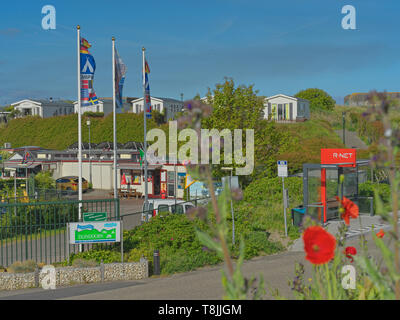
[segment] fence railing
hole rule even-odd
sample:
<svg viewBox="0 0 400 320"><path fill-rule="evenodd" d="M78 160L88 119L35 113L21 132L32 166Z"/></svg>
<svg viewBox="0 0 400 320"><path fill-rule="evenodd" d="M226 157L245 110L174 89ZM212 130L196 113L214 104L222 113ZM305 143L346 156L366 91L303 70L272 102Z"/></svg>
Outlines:
<svg viewBox="0 0 400 320"><path fill-rule="evenodd" d="M107 221L120 220L119 203L119 199L98 199L96 200L74 200L9 203L0 203L0 265L5 267L17 261L32 260L39 262L49 263L60 262L68 259L69 253L78 253L78 246L68 244L67 223L72 222L79 222L79 206L81 203L82 209L82 217L84 212L107 212ZM83 245L84 250L90 248L90 245Z"/></svg>

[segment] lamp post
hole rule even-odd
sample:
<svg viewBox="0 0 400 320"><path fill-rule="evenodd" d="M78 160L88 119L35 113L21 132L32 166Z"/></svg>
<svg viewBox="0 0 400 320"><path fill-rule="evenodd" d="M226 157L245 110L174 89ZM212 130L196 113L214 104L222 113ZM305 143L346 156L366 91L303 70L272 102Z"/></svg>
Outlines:
<svg viewBox="0 0 400 320"><path fill-rule="evenodd" d="M232 224L232 240L233 246L235 243L235 225L234 214L232 196L231 184L232 182L232 176L233 168L231 167L222 167L221 170L226 171L230 171L229 183L230 197L231 206Z"/></svg>
<svg viewBox="0 0 400 320"><path fill-rule="evenodd" d="M343 143L345 146L345 112L342 112L342 125L343 129L342 127L343 133Z"/></svg>
<svg viewBox="0 0 400 320"><path fill-rule="evenodd" d="M87 125L89 130L89 175L90 175L89 179L91 186L92 184L92 175L91 158L91 141L90 128L91 122L89 118L86 122Z"/></svg>

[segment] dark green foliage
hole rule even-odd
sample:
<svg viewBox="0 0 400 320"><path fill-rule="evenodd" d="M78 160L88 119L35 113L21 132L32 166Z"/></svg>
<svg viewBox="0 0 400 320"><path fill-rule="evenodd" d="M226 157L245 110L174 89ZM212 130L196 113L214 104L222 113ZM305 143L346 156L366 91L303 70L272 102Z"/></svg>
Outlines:
<svg viewBox="0 0 400 320"><path fill-rule="evenodd" d="M98 263L102 263L100 262L106 263L121 262L121 257L120 252L109 250L90 250L82 252L74 254L76 253L71 254L70 259L70 264L73 265L76 260L82 260L95 261Z"/></svg>
<svg viewBox="0 0 400 320"><path fill-rule="evenodd" d="M324 110L333 110L335 106L335 100L327 93L323 90L315 88L311 88L300 91L294 96L296 97L308 100L310 101L310 111L323 109Z"/></svg>
<svg viewBox="0 0 400 320"><path fill-rule="evenodd" d="M212 265L222 261L215 253L207 250L199 241L195 232L195 227L200 227L204 230L206 226L204 223L197 219L193 221L188 220L185 215L174 215L168 214L163 217L155 216L150 222L124 233L124 248L126 252L135 251L132 253L140 252L145 254L148 259L152 262L153 258L152 254L155 249L159 250L160 254L161 273L170 273L188 271L206 265Z"/></svg>

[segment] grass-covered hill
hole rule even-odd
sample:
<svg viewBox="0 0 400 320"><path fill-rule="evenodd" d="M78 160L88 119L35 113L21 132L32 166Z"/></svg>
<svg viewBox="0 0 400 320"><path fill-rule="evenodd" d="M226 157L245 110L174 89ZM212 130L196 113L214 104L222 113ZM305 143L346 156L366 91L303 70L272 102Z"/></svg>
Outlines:
<svg viewBox="0 0 400 320"><path fill-rule="evenodd" d="M267 141L267 144L259 144L258 149L269 148L274 151L261 156L256 154L256 166L271 163L268 175L276 176L276 160L288 160L291 173L302 171L302 163L320 163L320 148L339 148L343 147L342 141L334 130L341 127L341 110L335 110L334 112L314 114L311 120L302 123L282 124L275 124L267 131L260 131L258 135L264 135L255 140L256 144L262 141ZM78 140L77 114L65 116L59 116L48 118L28 117L11 120L8 124L0 128L0 146L4 145L4 142L10 142L13 147L32 145L50 149L63 150ZM143 116L130 113L117 114L117 139L120 144L130 141L143 141ZM105 117L91 117L91 142L96 143L113 140L113 117L111 113ZM82 140L87 143L89 134L86 122L87 118L82 116ZM147 121L148 129L157 128L156 122L152 119ZM168 124L163 124L160 128L168 132ZM349 128L351 122L349 117L347 124ZM277 136L272 139L271 135ZM263 149L257 152L262 153ZM168 141L168 134L166 136Z"/></svg>
<svg viewBox="0 0 400 320"><path fill-rule="evenodd" d="M7 125L0 129L0 142L2 147L5 142L10 142L13 147L17 147L30 145L39 146L45 148L61 150L78 141L78 118L76 114L52 117L49 118L31 117L20 118L11 120ZM130 113L117 114L117 142L124 143L130 141L143 141L143 116ZM91 117L91 142L98 143L105 141L113 141L113 120L112 113L105 117ZM88 142L89 138L88 126L86 124L86 117L82 117L82 141ZM147 120L147 128L150 129L156 127L154 120Z"/></svg>

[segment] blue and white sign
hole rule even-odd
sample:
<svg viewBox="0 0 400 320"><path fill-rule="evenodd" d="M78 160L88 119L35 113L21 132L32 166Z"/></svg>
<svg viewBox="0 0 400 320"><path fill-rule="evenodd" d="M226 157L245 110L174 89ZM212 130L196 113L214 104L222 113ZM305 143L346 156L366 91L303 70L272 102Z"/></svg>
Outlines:
<svg viewBox="0 0 400 320"><path fill-rule="evenodd" d="M277 160L278 170L278 177L286 177L288 176L287 161L285 160L279 160L278 162Z"/></svg>
<svg viewBox="0 0 400 320"><path fill-rule="evenodd" d="M121 234L120 221L108 221L104 222L87 222L69 223L69 244L92 243L98 243L117 242L121 242L120 232Z"/></svg>

